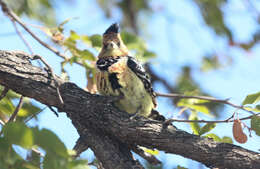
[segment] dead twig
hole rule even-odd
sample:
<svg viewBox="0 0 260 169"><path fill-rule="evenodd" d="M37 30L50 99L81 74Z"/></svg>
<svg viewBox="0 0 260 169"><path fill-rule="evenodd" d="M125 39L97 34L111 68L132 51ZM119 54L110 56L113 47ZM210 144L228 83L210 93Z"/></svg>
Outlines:
<svg viewBox="0 0 260 169"><path fill-rule="evenodd" d="M18 105L17 105L15 110L9 119L7 123L13 122L15 119L17 115L23 104L23 100L24 98L25 97L21 96L19 101Z"/></svg>
<svg viewBox="0 0 260 169"><path fill-rule="evenodd" d="M49 109L58 117L59 117L58 113L50 106L48 106Z"/></svg>

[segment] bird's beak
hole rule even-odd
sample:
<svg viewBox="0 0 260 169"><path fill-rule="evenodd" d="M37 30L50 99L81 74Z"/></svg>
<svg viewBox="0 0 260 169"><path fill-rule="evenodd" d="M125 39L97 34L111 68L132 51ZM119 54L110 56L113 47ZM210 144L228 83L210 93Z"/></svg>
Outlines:
<svg viewBox="0 0 260 169"><path fill-rule="evenodd" d="M107 49L109 49L109 50L118 48L118 46L112 41L111 41L107 43Z"/></svg>

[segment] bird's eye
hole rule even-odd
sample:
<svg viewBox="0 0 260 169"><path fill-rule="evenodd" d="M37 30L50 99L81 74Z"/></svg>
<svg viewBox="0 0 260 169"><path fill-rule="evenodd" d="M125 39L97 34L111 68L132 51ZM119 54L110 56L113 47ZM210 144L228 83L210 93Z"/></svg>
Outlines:
<svg viewBox="0 0 260 169"><path fill-rule="evenodd" d="M107 48L108 45L104 43L103 42L103 47L106 48Z"/></svg>
<svg viewBox="0 0 260 169"><path fill-rule="evenodd" d="M121 43L120 45L120 42L117 42L117 46L120 47Z"/></svg>

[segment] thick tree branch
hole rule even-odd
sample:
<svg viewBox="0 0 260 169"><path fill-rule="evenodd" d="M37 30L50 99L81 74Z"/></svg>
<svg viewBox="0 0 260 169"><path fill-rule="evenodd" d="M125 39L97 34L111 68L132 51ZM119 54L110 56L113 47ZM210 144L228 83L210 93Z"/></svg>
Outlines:
<svg viewBox="0 0 260 169"><path fill-rule="evenodd" d="M128 114L119 111L111 105L112 99L107 97L97 95L93 95L81 89L72 83L65 83L59 77L55 76L57 82L59 83L61 95L64 101L63 106L59 101L57 94L55 85L49 74L45 71L35 66L31 65L29 55L21 52L12 52L0 51L0 84L17 92L25 96L33 98L48 106L55 106L60 111L66 112L82 138L85 142L94 152L97 157L102 163L105 168L132 168L140 165L133 159L130 153L130 149L132 145L138 145L150 148L155 148L170 153L177 154L195 160L204 164L209 167L227 168L231 169L244 168L251 169L260 168L260 154L255 152L250 151L238 146L226 143L218 143L210 139L200 137L175 128L172 125L165 128L163 124L159 122L139 117L135 119L130 119Z"/></svg>

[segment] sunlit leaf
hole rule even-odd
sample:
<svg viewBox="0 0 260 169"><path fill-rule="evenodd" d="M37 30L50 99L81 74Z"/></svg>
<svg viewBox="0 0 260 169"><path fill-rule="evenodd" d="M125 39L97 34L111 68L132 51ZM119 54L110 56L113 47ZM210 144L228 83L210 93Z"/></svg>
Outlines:
<svg viewBox="0 0 260 169"><path fill-rule="evenodd" d="M49 130L45 129L40 130L36 129L34 129L35 137L35 143L44 149L48 152L52 152L57 154L63 157L67 157L68 155L66 148L64 144L54 133Z"/></svg>
<svg viewBox="0 0 260 169"><path fill-rule="evenodd" d="M260 99L260 92L258 92L253 94L247 95L242 104L242 105L251 104L257 103Z"/></svg>
<svg viewBox="0 0 260 169"><path fill-rule="evenodd" d="M202 127L199 131L199 135L202 135L210 131L216 127L216 124L214 123L208 123Z"/></svg>
<svg viewBox="0 0 260 169"><path fill-rule="evenodd" d="M71 30L70 33L70 38L69 36L70 39L76 41L74 40L79 40L81 38L80 35L79 35L74 31Z"/></svg>
<svg viewBox="0 0 260 169"><path fill-rule="evenodd" d="M205 72L207 71L211 71L210 70L219 68L221 66L218 60L218 57L216 56L207 56L205 57L204 57L202 61L201 70Z"/></svg>
<svg viewBox="0 0 260 169"><path fill-rule="evenodd" d="M141 148L147 153L151 155L155 155L153 156L159 155L159 151L155 149L150 149L143 147Z"/></svg>
<svg viewBox="0 0 260 169"><path fill-rule="evenodd" d="M70 169L90 169L90 168L87 164L87 160L76 160L69 162L68 167Z"/></svg>
<svg viewBox="0 0 260 169"><path fill-rule="evenodd" d="M0 103L0 112L4 113L5 114L9 115L13 113L15 109L15 107L12 102L9 98L6 97L2 99Z"/></svg>
<svg viewBox="0 0 260 169"><path fill-rule="evenodd" d="M201 128L199 124L200 123L195 122L191 122L190 124L193 134L199 135L199 132ZM189 118L189 120L198 120L198 117L193 115L192 114Z"/></svg>
<svg viewBox="0 0 260 169"><path fill-rule="evenodd" d="M225 136L223 138L222 136L221 142L225 143L229 143L232 144L233 143L232 138Z"/></svg>
<svg viewBox="0 0 260 169"><path fill-rule="evenodd" d="M50 169L56 169L67 168L67 160L58 156L55 155L55 154L48 152L47 153L44 158L43 164L43 168Z"/></svg>
<svg viewBox="0 0 260 169"><path fill-rule="evenodd" d="M80 56L83 60L94 61L96 60L96 58L90 51L85 49L86 50L80 50L78 51L80 55Z"/></svg>
<svg viewBox="0 0 260 169"><path fill-rule="evenodd" d="M189 169L178 165L177 168L178 169Z"/></svg>
<svg viewBox="0 0 260 169"><path fill-rule="evenodd" d="M25 124L21 123L13 122L5 125L3 129L4 136L8 141L10 143L19 145L25 148L29 148L33 146L34 142L34 137L32 129L28 128Z"/></svg>
<svg viewBox="0 0 260 169"><path fill-rule="evenodd" d="M251 129L254 130L257 135L260 136L260 116L256 115L253 115L252 119L251 117Z"/></svg>
<svg viewBox="0 0 260 169"><path fill-rule="evenodd" d="M199 112L203 113L207 115L210 115L210 111L209 111L208 107L207 107L204 105L202 104L209 102L207 101L195 99L181 99L177 104L178 107L187 107L196 111Z"/></svg>
<svg viewBox="0 0 260 169"><path fill-rule="evenodd" d="M212 138L214 141L221 142L222 140L220 137L215 134L211 133L208 134L204 136L208 138Z"/></svg>
<svg viewBox="0 0 260 169"><path fill-rule="evenodd" d="M38 113L38 112L42 110L38 107L36 106L35 106L29 101L25 101L21 109L19 110L18 115L19 116L25 117L29 115Z"/></svg>
<svg viewBox="0 0 260 169"><path fill-rule="evenodd" d="M98 34L94 35L93 35L89 37L90 40L93 47L101 47L102 43L102 39L101 35L96 35Z"/></svg>

